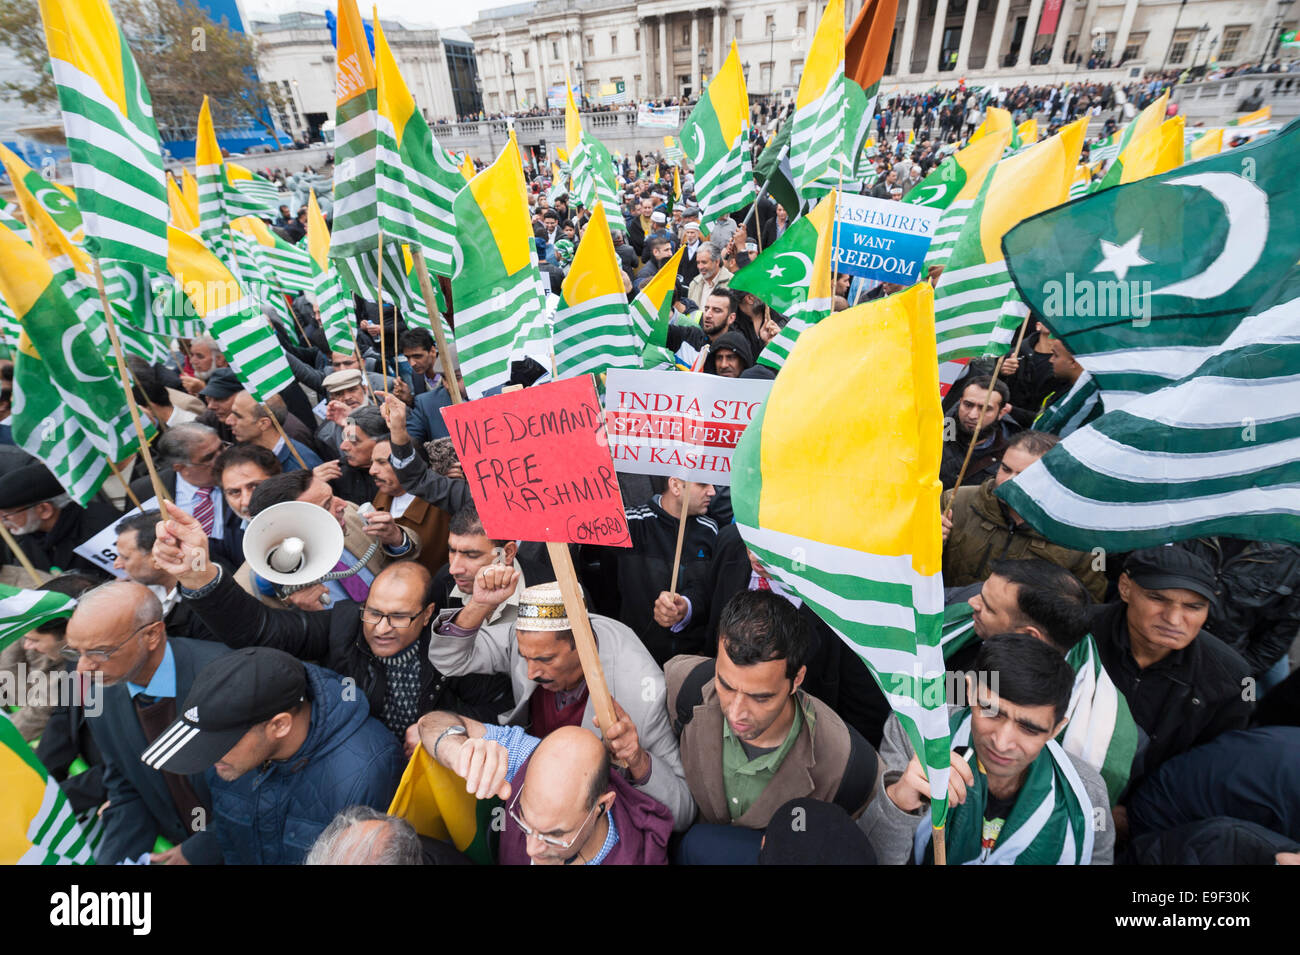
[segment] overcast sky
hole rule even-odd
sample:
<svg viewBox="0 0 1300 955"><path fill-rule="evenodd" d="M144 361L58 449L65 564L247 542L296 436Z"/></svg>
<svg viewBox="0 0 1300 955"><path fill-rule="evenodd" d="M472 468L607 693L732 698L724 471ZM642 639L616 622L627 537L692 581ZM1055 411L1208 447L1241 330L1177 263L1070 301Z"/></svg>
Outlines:
<svg viewBox="0 0 1300 955"><path fill-rule="evenodd" d="M373 7L377 6L381 23L387 18L397 18L409 25L434 26L440 28L469 25L481 10L508 5L512 0L421 0L358 0L358 7L363 18L370 19ZM327 3L322 0L241 0L247 18L254 18L269 14L277 14L298 10L321 12L328 6L336 10L336 3Z"/></svg>

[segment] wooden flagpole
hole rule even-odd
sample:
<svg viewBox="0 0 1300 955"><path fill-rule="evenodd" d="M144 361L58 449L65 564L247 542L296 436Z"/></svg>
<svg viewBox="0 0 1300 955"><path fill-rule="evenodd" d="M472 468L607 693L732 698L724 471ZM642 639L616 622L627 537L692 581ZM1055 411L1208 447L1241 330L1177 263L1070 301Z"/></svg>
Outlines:
<svg viewBox="0 0 1300 955"><path fill-rule="evenodd" d="M383 391L388 393L386 359L386 350L384 330L383 301L383 245L384 235L381 229L378 240L377 281L376 291L377 295L378 318L381 358L381 368Z"/></svg>
<svg viewBox="0 0 1300 955"><path fill-rule="evenodd" d="M97 259L92 259L99 296L114 352L120 380L139 441L140 449L156 495L159 502L171 501L156 469L145 433L139 409L134 397L113 316L107 297L101 269Z"/></svg>
<svg viewBox="0 0 1300 955"><path fill-rule="evenodd" d="M35 586L40 587L43 582L34 566L28 557L21 549L9 529L0 520L0 535L11 552L31 578Z"/></svg>
<svg viewBox="0 0 1300 955"><path fill-rule="evenodd" d="M127 479L123 475L119 466L110 457L106 456L107 463L117 479L122 485L125 491L126 495L134 504L137 509L143 510L143 506L140 500L132 490ZM162 510L161 505L158 509Z"/></svg>
<svg viewBox="0 0 1300 955"><path fill-rule="evenodd" d="M592 704L603 730L607 731L616 721L612 698L607 686L586 607L568 546L562 542L547 542L546 546L561 591Z"/></svg>
<svg viewBox="0 0 1300 955"><path fill-rule="evenodd" d="M446 385L453 404L461 403L463 399L456 379L454 367L439 314L436 308L436 299L422 249L418 246L410 246L413 261L439 353Z"/></svg>
<svg viewBox="0 0 1300 955"><path fill-rule="evenodd" d="M689 503L689 482L683 480L683 491L674 559L669 592L676 594L685 529L688 521Z"/></svg>
<svg viewBox="0 0 1300 955"><path fill-rule="evenodd" d="M369 378L369 374L364 361L361 356L357 345L354 338L353 353L363 377L363 383L372 402L377 405L381 404L377 399L372 385ZM326 392L326 403L328 407L329 396Z"/></svg>

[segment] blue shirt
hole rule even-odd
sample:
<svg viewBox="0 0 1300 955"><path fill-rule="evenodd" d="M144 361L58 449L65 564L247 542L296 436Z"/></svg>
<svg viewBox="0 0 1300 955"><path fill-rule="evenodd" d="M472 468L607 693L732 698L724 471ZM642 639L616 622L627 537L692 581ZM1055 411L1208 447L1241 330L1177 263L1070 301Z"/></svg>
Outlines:
<svg viewBox="0 0 1300 955"><path fill-rule="evenodd" d="M518 770L532 754L540 743L540 738L528 735L521 726L501 726L484 724L484 738L500 743L507 749L507 767L506 782L512 781ZM600 849L586 865L600 865L620 840L612 813L607 814L609 826L607 836Z"/></svg>
<svg viewBox="0 0 1300 955"><path fill-rule="evenodd" d="M176 694L176 675L175 662L172 648L169 641L165 647L164 656L146 687L128 682L128 691L133 699L140 694L144 693L157 698L174 698Z"/></svg>

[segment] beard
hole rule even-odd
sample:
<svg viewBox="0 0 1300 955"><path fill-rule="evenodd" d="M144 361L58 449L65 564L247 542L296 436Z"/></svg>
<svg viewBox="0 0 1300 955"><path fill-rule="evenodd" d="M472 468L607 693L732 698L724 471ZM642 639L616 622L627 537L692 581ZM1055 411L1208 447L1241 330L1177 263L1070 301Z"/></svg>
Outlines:
<svg viewBox="0 0 1300 955"><path fill-rule="evenodd" d="M206 371L200 371L195 369L194 373L197 378L205 383L208 382L215 369L215 365Z"/></svg>
<svg viewBox="0 0 1300 955"><path fill-rule="evenodd" d="M27 517L21 528L10 528L10 532L16 537L24 536L33 533L38 530L41 522L39 516L35 514L34 509L27 512Z"/></svg>

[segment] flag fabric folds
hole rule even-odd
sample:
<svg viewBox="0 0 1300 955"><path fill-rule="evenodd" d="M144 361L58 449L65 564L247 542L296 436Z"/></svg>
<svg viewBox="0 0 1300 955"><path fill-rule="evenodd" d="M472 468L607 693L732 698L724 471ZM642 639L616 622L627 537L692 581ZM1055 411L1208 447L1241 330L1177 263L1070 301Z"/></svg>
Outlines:
<svg viewBox="0 0 1300 955"><path fill-rule="evenodd" d="M671 258L663 264L643 289L636 294L629 309L633 325L645 346L666 347L668 327L671 317L673 295L677 276L684 250L680 245Z"/></svg>
<svg viewBox="0 0 1300 955"><path fill-rule="evenodd" d="M883 76L894 31L898 0L868 0L863 6L845 38L844 66L848 96L845 121L845 134L848 139L848 158L850 165L845 171L846 179L861 177L862 170L854 167L860 166L869 137L879 92L879 85Z"/></svg>
<svg viewBox="0 0 1300 955"><path fill-rule="evenodd" d="M351 258L376 249L380 232L376 180L377 90L374 64L355 0L339 0L337 26L337 78L335 123L335 163L333 183L333 228L330 254L335 260Z"/></svg>
<svg viewBox="0 0 1300 955"><path fill-rule="evenodd" d="M1002 156L1010 134L1004 130L967 147L946 158L908 194L904 202L944 209L925 261L926 266L945 265L989 173Z"/></svg>
<svg viewBox="0 0 1300 955"><path fill-rule="evenodd" d="M32 630L46 625L55 620L69 617L75 607L75 600L65 595L52 592L17 588L0 584L0 651Z"/></svg>
<svg viewBox="0 0 1300 955"><path fill-rule="evenodd" d="M0 801L0 865L90 865L95 861L68 799L8 717L0 713L0 791L4 791L4 799Z"/></svg>
<svg viewBox="0 0 1300 955"><path fill-rule="evenodd" d="M126 39L113 16L108 0L40 0L40 9L71 158L76 197L85 230L87 250L94 256L132 261L161 270L166 266L168 208L160 143L148 93Z"/></svg>
<svg viewBox="0 0 1300 955"><path fill-rule="evenodd" d="M932 290L925 282L892 296L836 313L806 331L775 382L768 399L744 433L733 456L733 508L743 539L774 577L797 593L868 665L897 715L930 778L934 826L944 825L949 761L949 739L940 633L943 615L939 465L942 423L932 320Z"/></svg>
<svg viewBox="0 0 1300 955"><path fill-rule="evenodd" d="M846 114L844 0L829 0L809 47L795 102L790 143L790 162L795 188L803 198L817 198L832 190L847 176L851 178L856 155L849 156L849 145L845 135L853 135L845 126Z"/></svg>
<svg viewBox="0 0 1300 955"><path fill-rule="evenodd" d="M352 300L328 256L330 239L328 227L320 210L313 190L309 193L306 243L313 269L313 281L312 290L316 300L315 304L327 342L332 351L347 354L352 353L356 345L356 322Z"/></svg>
<svg viewBox="0 0 1300 955"><path fill-rule="evenodd" d="M570 270L563 283L559 305L554 319L553 332L557 377L569 377L602 372L611 367L640 368L643 347L634 333L620 267L606 223L604 206L597 206L576 250Z"/></svg>
<svg viewBox="0 0 1300 955"><path fill-rule="evenodd" d="M472 793L466 793L464 780L432 759L422 745L416 747L386 814L405 819L420 835L449 842L478 865L490 865L495 861L491 833L492 812L501 805L498 799L476 800Z"/></svg>
<svg viewBox="0 0 1300 955"><path fill-rule="evenodd" d="M817 324L831 313L833 306L833 265L835 218L838 193L832 190L801 222L807 222L812 228L814 236L813 243L812 266L807 275L807 285L784 312L789 321L758 355L757 362L778 369L783 367L799 337L808 327ZM773 247L780 245L780 240Z"/></svg>
<svg viewBox="0 0 1300 955"><path fill-rule="evenodd" d="M731 48L721 68L704 90L683 127L679 139L695 170L695 190L701 209L701 225L706 228L726 214L742 209L755 198L755 191L747 137L749 125L749 107L743 71L734 39Z"/></svg>

